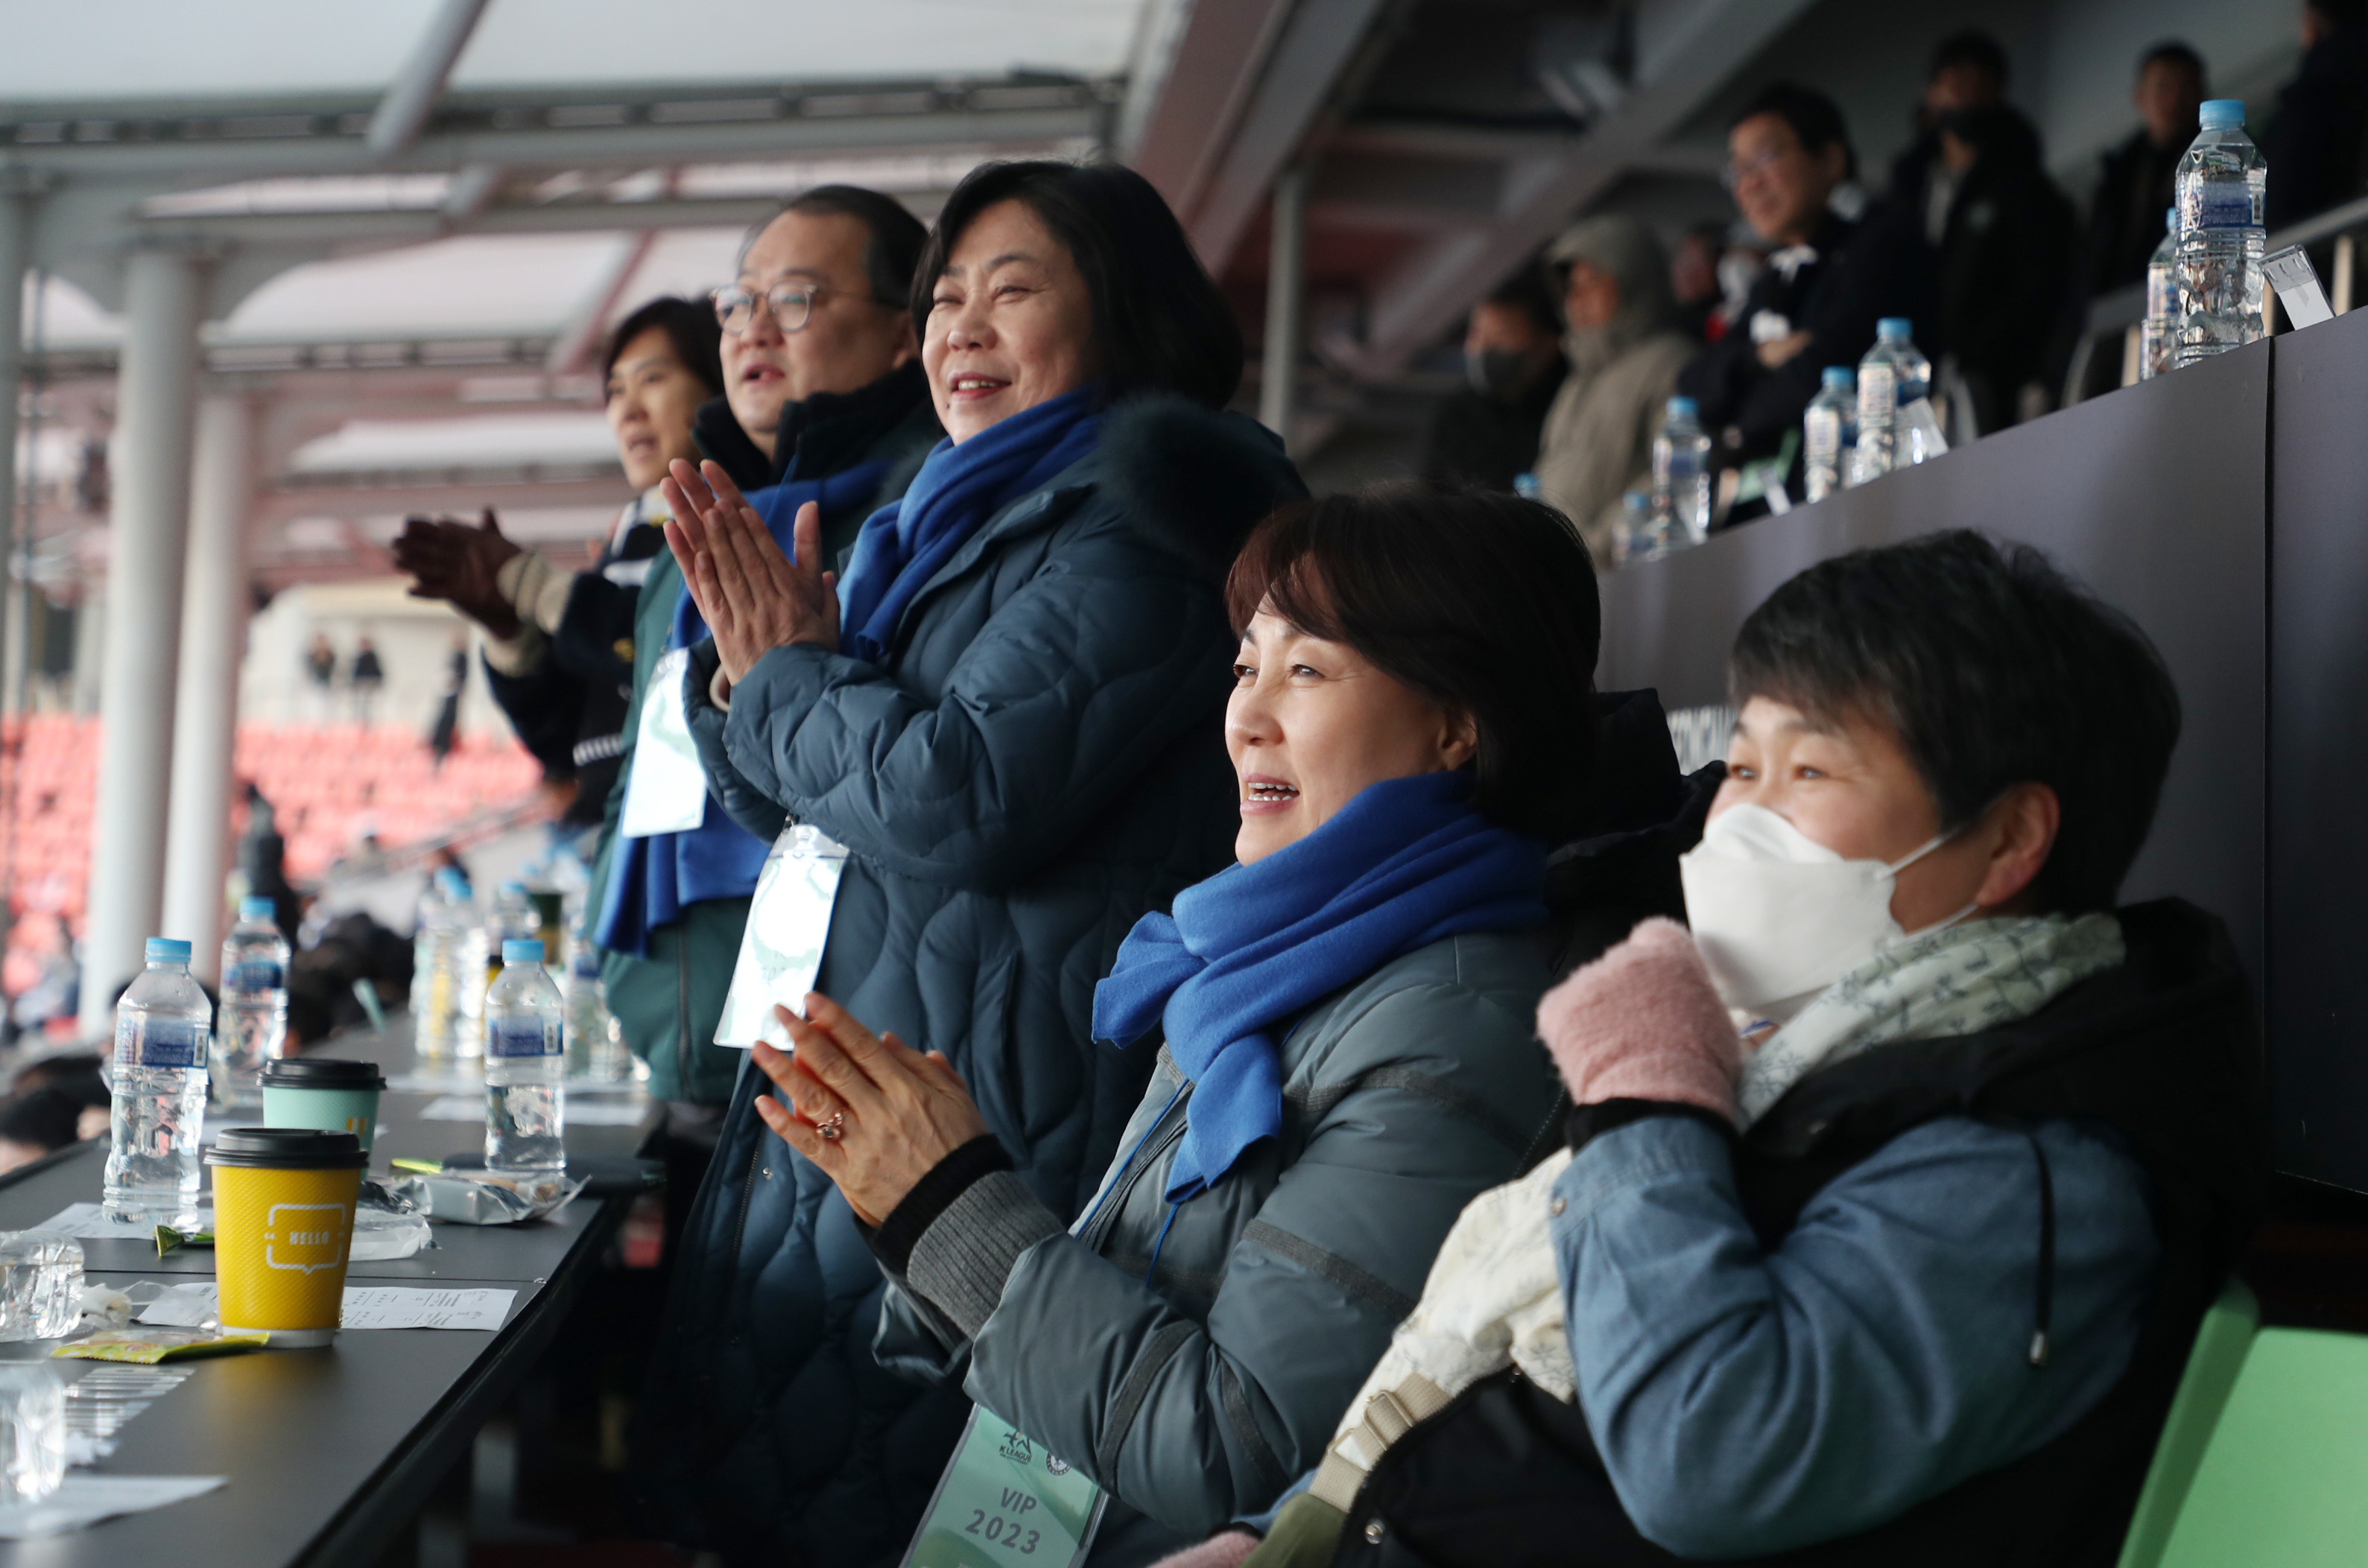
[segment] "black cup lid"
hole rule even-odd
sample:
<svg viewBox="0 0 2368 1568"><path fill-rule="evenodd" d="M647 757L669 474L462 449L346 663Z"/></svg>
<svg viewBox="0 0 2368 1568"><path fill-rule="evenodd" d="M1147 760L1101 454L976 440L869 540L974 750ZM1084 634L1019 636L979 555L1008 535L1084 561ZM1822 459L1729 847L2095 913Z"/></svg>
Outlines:
<svg viewBox="0 0 2368 1568"><path fill-rule="evenodd" d="M205 1158L210 1165L284 1169L338 1169L365 1167L367 1161L356 1134L303 1129L268 1127L224 1128Z"/></svg>
<svg viewBox="0 0 2368 1568"><path fill-rule="evenodd" d="M343 1090L387 1087L376 1062L324 1058L292 1057L268 1061L261 1070L260 1080L266 1085L291 1088L313 1088Z"/></svg>

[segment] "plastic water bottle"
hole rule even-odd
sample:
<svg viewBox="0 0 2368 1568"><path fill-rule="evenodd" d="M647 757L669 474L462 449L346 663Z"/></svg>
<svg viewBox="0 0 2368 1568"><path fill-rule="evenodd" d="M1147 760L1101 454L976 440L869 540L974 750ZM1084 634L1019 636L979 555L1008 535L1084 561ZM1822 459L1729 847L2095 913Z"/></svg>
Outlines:
<svg viewBox="0 0 2368 1568"><path fill-rule="evenodd" d="M566 1069L562 997L542 967L543 945L537 939L512 939L504 944L502 971L487 993L485 1009L487 1121L485 1153L487 1169L516 1173L554 1172L564 1168L564 1080Z"/></svg>
<svg viewBox="0 0 2368 1568"><path fill-rule="evenodd" d="M199 1220L200 1151L207 1095L212 1011L204 992L188 971L191 946L185 941L151 937L146 944L146 967L119 1002L112 1073L111 1145L103 1178L103 1210L108 1218L190 1230Z"/></svg>
<svg viewBox="0 0 2368 1568"><path fill-rule="evenodd" d="M411 1000L416 1051L425 1058L476 1056L483 1046L472 997L482 1001L485 967L473 903L464 877L449 865L432 880L422 898L416 928Z"/></svg>
<svg viewBox="0 0 2368 1568"><path fill-rule="evenodd" d="M575 945L566 990L565 1036L568 1077L596 1082L615 1082L626 1075L625 1052L620 1025L607 1005L598 949L579 937Z"/></svg>
<svg viewBox="0 0 2368 1568"><path fill-rule="evenodd" d="M1814 503L1846 486L1845 472L1856 437L1856 402L1854 372L1847 367L1827 367L1822 372L1822 390L1810 403L1804 416L1804 485L1807 501Z"/></svg>
<svg viewBox="0 0 2368 1568"><path fill-rule="evenodd" d="M2166 234L2149 258L2146 274L2145 314L2141 327L2139 379L2151 379L2174 368L2173 353L2180 322L2179 292L2177 279L2178 208L2166 210Z"/></svg>
<svg viewBox="0 0 2368 1568"><path fill-rule="evenodd" d="M1664 425L1654 439L1652 450L1653 497L1656 524L1673 549L1702 542L1708 537L1711 512L1710 440L1700 426L1695 399L1672 396L1668 403Z"/></svg>
<svg viewBox="0 0 2368 1568"><path fill-rule="evenodd" d="M1854 483L1863 483L1918 460L1914 452L1903 453L1899 437L1899 411L1929 395L1931 370L1929 359L1913 345L1911 322L1906 318L1883 318L1878 323L1878 339L1859 365L1856 381L1858 428Z"/></svg>
<svg viewBox="0 0 2368 1568"><path fill-rule="evenodd" d="M2262 263L2265 242L2266 165L2243 131L2243 101L2222 99L2202 104L2200 134L2179 163L2175 176L2179 228L2176 266L2180 319L2173 361L2181 368L2262 337Z"/></svg>
<svg viewBox="0 0 2368 1568"><path fill-rule="evenodd" d="M274 902L268 898L246 897L240 902L238 920L223 941L221 958L221 1007L212 1056L213 1090L218 1103L226 1105L257 1098L256 1078L264 1063L283 1054L288 1023L290 946L276 926Z"/></svg>

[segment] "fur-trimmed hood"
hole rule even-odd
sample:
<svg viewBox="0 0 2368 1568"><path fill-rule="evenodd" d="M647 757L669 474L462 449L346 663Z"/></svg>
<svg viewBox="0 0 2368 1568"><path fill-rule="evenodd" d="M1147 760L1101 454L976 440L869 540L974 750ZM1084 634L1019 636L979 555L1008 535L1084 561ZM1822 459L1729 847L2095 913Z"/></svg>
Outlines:
<svg viewBox="0 0 2368 1568"><path fill-rule="evenodd" d="M1100 449L1089 461L1094 476L1126 510L1144 520L1212 579L1222 579L1251 528L1280 506L1309 494L1279 437L1244 414L1211 409L1172 394L1154 393L1125 399L1107 413Z"/></svg>

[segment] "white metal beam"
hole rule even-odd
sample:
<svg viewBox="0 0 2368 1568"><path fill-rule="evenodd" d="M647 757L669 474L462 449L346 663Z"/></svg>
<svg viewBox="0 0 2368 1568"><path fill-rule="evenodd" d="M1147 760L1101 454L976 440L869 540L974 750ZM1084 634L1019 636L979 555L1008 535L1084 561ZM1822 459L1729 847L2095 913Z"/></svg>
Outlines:
<svg viewBox="0 0 2368 1568"><path fill-rule="evenodd" d="M451 73L485 9L489 0L444 0L421 39L391 84L373 114L364 138L371 155L382 159L401 152L416 141L439 99Z"/></svg>
<svg viewBox="0 0 2368 1568"><path fill-rule="evenodd" d="M1393 369L1433 342L1495 281L1634 167L1668 162L1664 140L1811 4L1811 0L1656 0L1639 11L1636 82L1619 108L1565 149L1520 158L1507 167L1503 203L1494 222L1440 237L1407 258L1375 290L1362 342L1326 342L1326 355L1367 375Z"/></svg>

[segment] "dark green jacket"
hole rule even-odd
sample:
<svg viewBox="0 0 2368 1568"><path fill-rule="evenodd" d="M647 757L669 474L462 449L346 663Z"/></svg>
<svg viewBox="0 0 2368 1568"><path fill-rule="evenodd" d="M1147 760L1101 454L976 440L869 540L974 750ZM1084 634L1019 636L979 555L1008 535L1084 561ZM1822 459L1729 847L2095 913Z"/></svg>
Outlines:
<svg viewBox="0 0 2368 1568"><path fill-rule="evenodd" d="M1136 918L1228 862L1238 817L1220 728L1235 650L1219 585L1242 536L1275 502L1304 492L1276 440L1248 420L1154 399L1112 411L1098 450L988 519L912 601L882 666L809 646L773 650L734 688L728 714L708 705L695 656L689 713L712 787L742 824L765 835L791 810L850 848L817 985L869 1023L949 1056L1038 1199L1072 1215L1109 1164L1151 1068L1150 1052L1115 1052L1090 1039L1090 995ZM743 1078L678 1256L634 1467L646 1528L667 1539L801 1563L870 1563L901 1552L964 1410L958 1392L926 1397L877 1365L869 1347L884 1283L842 1199L756 1116L756 1074Z"/></svg>
<svg viewBox="0 0 2368 1568"><path fill-rule="evenodd" d="M601 968L609 1005L631 1051L651 1066L650 1091L656 1098L711 1106L726 1104L745 1053L712 1043L734 971L749 901L744 897L689 904L679 919L649 934L650 958L606 952ZM864 462L884 458L892 465L878 494L824 517L824 544L835 561L843 555L866 516L901 494L924 457L942 436L917 366L909 366L852 395L809 399L809 417L795 424L785 418L784 434L797 431L793 476L814 481ZM633 622L632 700L622 728L626 748L616 788L610 791L586 907L602 909L650 671L665 650L682 590L681 573L670 551L660 551L643 586Z"/></svg>

